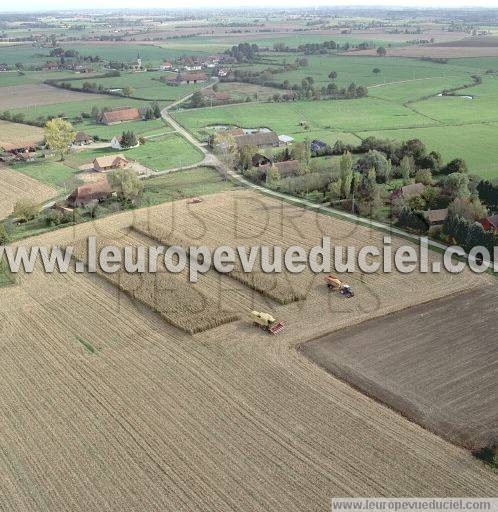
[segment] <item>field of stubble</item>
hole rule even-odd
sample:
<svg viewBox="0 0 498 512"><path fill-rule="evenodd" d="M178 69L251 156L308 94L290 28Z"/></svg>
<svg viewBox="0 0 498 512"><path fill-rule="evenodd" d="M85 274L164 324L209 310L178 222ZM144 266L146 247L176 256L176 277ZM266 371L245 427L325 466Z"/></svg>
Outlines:
<svg viewBox="0 0 498 512"><path fill-rule="evenodd" d="M219 296L221 308L228 303L242 314L247 308L264 306L287 324L284 334L270 338L243 319L191 336L175 328L140 302L136 302L100 276L74 273L48 275L38 271L19 277L17 286L0 290L0 428L3 436L0 454L0 509L22 511L200 511L327 511L332 496L498 495L498 478L463 450L446 442L327 374L298 353L296 345L315 336L487 281L474 276L354 275L349 278L358 296L347 302L327 292L321 281L306 274L289 278L299 287L306 286L307 298L284 306L261 296L226 275ZM173 227L173 236L210 245L240 243L273 243L314 245L325 232L338 243L378 243L379 234L329 217L323 217L247 192L231 192L208 197L202 204L188 206L182 201L114 217L41 236L35 242L66 245L91 234L131 244L129 226L142 221ZM213 288L217 276L209 272L194 285L205 291Z"/></svg>
<svg viewBox="0 0 498 512"><path fill-rule="evenodd" d="M7 168L0 163L0 178L1 182L0 195L0 219L4 218L12 213L15 203L20 200L28 199L36 203L40 203L54 197L57 193L54 189L31 178L22 174Z"/></svg>

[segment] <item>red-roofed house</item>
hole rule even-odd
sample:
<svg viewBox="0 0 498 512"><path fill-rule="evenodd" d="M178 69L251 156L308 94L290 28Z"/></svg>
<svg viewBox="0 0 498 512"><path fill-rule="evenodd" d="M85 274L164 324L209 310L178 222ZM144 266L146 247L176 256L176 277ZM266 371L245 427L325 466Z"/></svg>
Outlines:
<svg viewBox="0 0 498 512"><path fill-rule="evenodd" d="M73 191L66 201L68 206L73 208L87 205L91 203L100 201L109 197L112 195L112 190L110 185L106 179L99 181L79 186L78 188Z"/></svg>
<svg viewBox="0 0 498 512"><path fill-rule="evenodd" d="M125 109L115 110L103 113L101 120L103 124L109 125L132 121L140 120L141 118L140 112L138 108L127 108Z"/></svg>
<svg viewBox="0 0 498 512"><path fill-rule="evenodd" d="M488 231L492 231L494 234L498 233L498 215L494 215L477 221L478 222L483 226L484 230Z"/></svg>

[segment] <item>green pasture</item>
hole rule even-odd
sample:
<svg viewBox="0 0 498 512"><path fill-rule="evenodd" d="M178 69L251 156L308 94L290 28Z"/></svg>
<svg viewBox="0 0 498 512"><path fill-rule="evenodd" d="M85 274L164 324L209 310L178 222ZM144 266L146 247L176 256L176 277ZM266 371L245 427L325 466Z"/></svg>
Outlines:
<svg viewBox="0 0 498 512"><path fill-rule="evenodd" d="M140 100L136 100L120 97L96 95L92 95L86 100L81 100L48 105L39 105L27 107L12 109L13 113L21 112L25 114L25 118L34 120L41 116L58 116L63 113L63 117L73 118L83 113L90 113L94 105L101 109L108 106L111 109L125 106L134 107L146 106L147 102Z"/></svg>
<svg viewBox="0 0 498 512"><path fill-rule="evenodd" d="M244 104L220 107L186 110L173 113L175 119L185 127L196 134L199 138L203 138L201 132L206 126L227 124L248 128L256 128L265 127L273 129L280 134L284 133L290 135L301 134L307 131L301 123L307 123L311 131L350 131L370 129L390 129L422 126L435 124L435 122L400 105L375 98L364 98L355 100L304 101L283 103L270 103Z"/></svg>
<svg viewBox="0 0 498 512"><path fill-rule="evenodd" d="M356 133L363 138L370 136L398 140L406 140L414 138L418 138L426 144L429 150L435 150L440 152L446 161L459 157L464 159L468 165L470 174L476 174L484 178L498 178L498 123L494 124L470 124L459 126L436 126L432 127L376 131L362 131Z"/></svg>
<svg viewBox="0 0 498 512"><path fill-rule="evenodd" d="M69 71L23 71L21 74L16 71L0 72L0 87L23 85L29 85L42 83L46 80L59 80L69 78L83 77L89 81L95 75L100 73L91 73L82 75Z"/></svg>
<svg viewBox="0 0 498 512"><path fill-rule="evenodd" d="M77 79L70 81L71 85L76 88L81 88L84 82L87 81L101 85L106 89L121 89L128 86L132 88L132 96L143 98L150 100L166 101L171 102L190 94L207 85L206 83L192 84L188 84L176 86L171 86L159 81L160 77L166 75L177 76L171 73L153 72L129 73L123 71L119 77L100 78L96 79L88 78L84 75L80 75Z"/></svg>
<svg viewBox="0 0 498 512"><path fill-rule="evenodd" d="M467 74L462 76L450 76L443 78L426 78L418 79L402 83L396 83L383 85L383 84L373 86L369 88L369 96L379 98L398 103L412 102L422 98L439 94L444 90L463 86L473 82ZM460 91L461 95L466 93Z"/></svg>
<svg viewBox="0 0 498 512"><path fill-rule="evenodd" d="M146 143L136 148L124 150L117 150L110 148L88 149L76 152L71 152L67 158L66 165L70 166L77 170L80 165L92 162L95 158L107 155L121 153L129 160L136 161L145 166L153 170L164 170L184 166L191 165L202 160L202 154L193 146L182 137L175 133L168 133L168 134L147 139Z"/></svg>
<svg viewBox="0 0 498 512"><path fill-rule="evenodd" d="M364 38L353 35L342 35L334 34L326 35L307 32L301 33L281 33L269 34L262 37L253 33L228 35L227 36L219 35L207 37L199 36L194 38L190 38L184 43L187 45L197 44L198 45L219 45L225 47L230 47L241 42L255 43L262 48L273 48L274 44L278 43L282 43L291 48L296 48L301 45L309 43L322 43L326 41L334 41L341 44L347 43L354 45L366 42L376 46L399 46L406 43L402 42L391 41L381 38ZM407 35L407 41L411 37Z"/></svg>
<svg viewBox="0 0 498 512"><path fill-rule="evenodd" d="M146 134L151 132L160 133L164 131L168 131L170 128L165 125L162 119L132 121L118 124L108 125L99 124L90 119L84 119L83 122L74 125L75 130L85 132L99 137L105 140L109 140L116 136L120 136L123 131L132 131L138 136Z"/></svg>
<svg viewBox="0 0 498 512"><path fill-rule="evenodd" d="M182 137L174 132L163 136L147 139L147 143L136 148L130 149L124 152L127 159L135 160L153 170L164 170L191 165L202 160L203 156L197 149Z"/></svg>
<svg viewBox="0 0 498 512"><path fill-rule="evenodd" d="M208 55L210 52L199 50L194 51L183 47L174 48L174 47L169 48L167 44L163 47L155 44L139 44L124 42L117 42L102 44L88 44L77 42L73 43L69 42L62 45L65 48L77 50L82 55L89 56L93 56L97 55L106 60L122 62L131 62L135 60L139 54L144 64L149 63L159 65L164 59L175 59L179 56L183 55L204 54Z"/></svg>
<svg viewBox="0 0 498 512"><path fill-rule="evenodd" d="M176 172L144 180L144 187L139 206L150 206L179 199L183 197L193 197L217 193L233 189L234 185L230 181L226 181L218 172L210 168L201 167L190 170Z"/></svg>
<svg viewBox="0 0 498 512"><path fill-rule="evenodd" d="M369 86L379 84L439 77L445 77L460 78L464 81L472 82L469 75L477 70L467 66L465 62L453 64L453 60L446 64L438 64L433 62L397 57L358 56L352 55L345 55L306 56L309 65L293 71L275 74L271 80L282 82L287 79L291 84L300 83L306 76L311 76L319 86L326 85L332 81L328 77L331 71L336 71L338 75L335 83L340 87L344 87L353 82L359 85ZM280 65L285 61L291 63L303 54L265 54ZM269 63L265 65L260 64L241 68L248 69L260 70L268 67L279 67L274 64ZM373 68L378 68L380 72L374 73Z"/></svg>
<svg viewBox="0 0 498 512"><path fill-rule="evenodd" d="M77 170L67 165L67 162L59 162L52 159L39 159L34 162L19 163L11 164L13 169L30 177L53 187L61 191L65 191L68 193L76 187L79 181L76 175Z"/></svg>
<svg viewBox="0 0 498 512"><path fill-rule="evenodd" d="M452 96L434 97L412 104L412 107L422 114L428 115L446 124L457 124L487 122L498 122L498 76L491 76L485 78L482 84L456 92L460 95L472 95L473 99L466 98L462 96Z"/></svg>

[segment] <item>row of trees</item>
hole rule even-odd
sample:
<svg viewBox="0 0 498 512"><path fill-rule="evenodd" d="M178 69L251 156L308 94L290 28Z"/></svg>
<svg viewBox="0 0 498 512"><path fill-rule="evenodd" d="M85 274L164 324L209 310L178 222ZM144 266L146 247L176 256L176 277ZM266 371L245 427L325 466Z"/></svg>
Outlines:
<svg viewBox="0 0 498 512"><path fill-rule="evenodd" d="M255 61L258 55L259 49L257 44L244 43L240 43L225 51L225 55L226 54L235 59L236 63L251 63Z"/></svg>
<svg viewBox="0 0 498 512"><path fill-rule="evenodd" d="M467 251L469 251L474 247L480 246L485 247L489 252L492 257L495 245L498 246L498 237L493 232L484 230L481 224L458 215L450 214L445 221L443 229L445 234L455 243Z"/></svg>

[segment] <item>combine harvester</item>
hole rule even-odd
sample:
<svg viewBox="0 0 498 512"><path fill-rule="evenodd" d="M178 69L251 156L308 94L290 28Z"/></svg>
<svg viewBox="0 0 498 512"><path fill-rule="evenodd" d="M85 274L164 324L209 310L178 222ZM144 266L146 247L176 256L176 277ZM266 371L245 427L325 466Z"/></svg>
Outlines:
<svg viewBox="0 0 498 512"><path fill-rule="evenodd" d="M338 292L346 297L346 298L350 298L354 297L354 293L351 287L347 284L343 282L335 276L331 275L328 275L324 277L328 288L334 291L340 291Z"/></svg>
<svg viewBox="0 0 498 512"><path fill-rule="evenodd" d="M275 335L283 331L284 327L283 323L278 321L270 314L256 311L251 311L251 319L253 320L253 324Z"/></svg>

